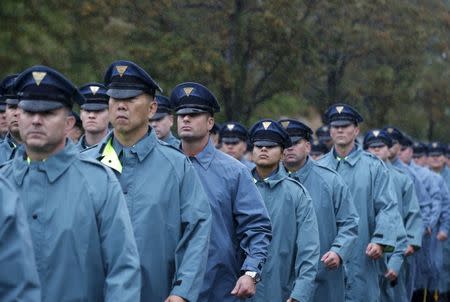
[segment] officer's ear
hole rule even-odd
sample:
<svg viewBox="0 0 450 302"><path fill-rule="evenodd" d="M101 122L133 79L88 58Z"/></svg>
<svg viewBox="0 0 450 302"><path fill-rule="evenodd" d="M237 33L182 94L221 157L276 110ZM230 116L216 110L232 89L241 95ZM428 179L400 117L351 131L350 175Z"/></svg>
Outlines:
<svg viewBox="0 0 450 302"><path fill-rule="evenodd" d="M360 132L360 129L358 124L355 124L355 129L354 130L355 136L358 136Z"/></svg>
<svg viewBox="0 0 450 302"><path fill-rule="evenodd" d="M155 96L151 95L147 95L149 101L148 114L149 115L147 115L149 119L156 113L158 105L156 101Z"/></svg>
<svg viewBox="0 0 450 302"><path fill-rule="evenodd" d="M209 130L210 132L213 127L215 122L214 117L214 116L208 113L207 120L207 124L208 132Z"/></svg>
<svg viewBox="0 0 450 302"><path fill-rule="evenodd" d="M65 124L64 131L65 135L66 135L74 128L76 121L75 117L68 112L70 111L67 111L67 115L65 120Z"/></svg>

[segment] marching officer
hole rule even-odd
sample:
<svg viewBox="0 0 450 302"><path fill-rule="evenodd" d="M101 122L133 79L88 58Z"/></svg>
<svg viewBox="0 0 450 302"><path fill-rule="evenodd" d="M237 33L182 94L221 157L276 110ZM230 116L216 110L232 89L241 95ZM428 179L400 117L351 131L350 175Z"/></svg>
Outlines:
<svg viewBox="0 0 450 302"><path fill-rule="evenodd" d="M241 124L237 122L228 122L223 124L219 132L220 138L222 145L221 150L229 155L233 157L242 163L250 170L251 170L255 167L254 163L246 159L244 155L247 150L248 132L246 128Z"/></svg>
<svg viewBox="0 0 450 302"><path fill-rule="evenodd" d="M80 113L84 134L78 141L77 146L80 151L97 144L107 135L109 131L108 127L109 121L109 112L108 108L109 96L106 94L107 90L103 84L92 82L81 86L79 89L81 94L85 97L85 101L81 106Z"/></svg>
<svg viewBox="0 0 450 302"><path fill-rule="evenodd" d="M162 91L158 85L145 70L133 62L120 60L111 64L105 73L105 83L108 89L110 120L114 128L98 145L82 152L84 156L97 159L113 170L121 185L128 207L140 257L142 277L141 301L164 301L168 302L197 301L204 277L211 223L211 213L208 201L199 179L189 159L179 150L159 140L147 121L156 111L155 91Z"/></svg>
<svg viewBox="0 0 450 302"><path fill-rule="evenodd" d="M355 206L360 217L359 222L358 237L351 256L344 263L347 278L346 289L346 301L360 301L363 296L367 302L378 302L379 292L377 264L384 252L392 251L395 245L397 237L395 231L397 223L394 218L398 216L394 194L390 188L388 170L380 160L371 154L362 150L361 146L356 140L359 133L359 125L363 120L360 114L351 106L344 104L335 104L326 111L327 122L330 126L330 132L334 145L331 151L322 158L319 163L337 171L347 184L351 192Z"/></svg>
<svg viewBox="0 0 450 302"><path fill-rule="evenodd" d="M250 138L253 146L253 157L257 166L251 171L256 185L261 193L269 213L273 227L273 236L269 250L269 256L263 271L261 281L257 286L256 295L250 301L260 302L287 301L291 302L300 301L311 301L314 296L317 271L317 264L319 260L319 232L313 204L307 191L302 185L288 176L280 162L283 155L283 150L290 147L291 141L288 134L279 123L268 119L263 119L250 128Z"/></svg>
<svg viewBox="0 0 450 302"><path fill-rule="evenodd" d="M70 114L74 101L80 103L84 100L76 87L60 73L46 66L34 66L23 71L17 78L14 85L20 99L19 130L24 143L24 155L16 156L2 167L1 171L12 183L24 205L31 233L36 263L42 289L42 301L113 301L120 297L121 301L139 301L140 277L139 258L125 201L119 185L113 174L95 161L82 159L74 144L66 136L76 121Z"/></svg>
<svg viewBox="0 0 450 302"><path fill-rule="evenodd" d="M298 181L305 187L311 196L318 221L327 223L319 223L320 255L318 262L318 272L315 282L315 294L312 300L317 302L328 301L344 301L344 294L345 290L343 262L348 260L358 235L358 216L348 187L338 173L313 161L309 155L311 147L310 143L312 130L305 124L293 119L284 119L279 121L286 130L292 142L292 146L285 149L283 160L285 171L289 176Z"/></svg>
<svg viewBox="0 0 450 302"><path fill-rule="evenodd" d="M171 145L176 148L179 148L180 142L172 133L171 128L174 122L173 115L173 109L167 96L157 95L156 94L157 110L155 114L149 118L150 126L154 129L156 134L159 139Z"/></svg>
<svg viewBox="0 0 450 302"><path fill-rule="evenodd" d="M256 284L260 279L261 270L267 258L268 248L271 237L271 226L267 211L261 196L253 182L250 172L245 166L235 159L216 149L210 135L210 131L214 124L214 113L219 112L220 107L214 95L203 85L191 82L186 82L176 86L171 94L170 100L174 104L182 150L191 160L201 180L211 205L213 219L207 268L200 296L198 302L217 301L225 302L238 301L254 295L256 291Z"/></svg>

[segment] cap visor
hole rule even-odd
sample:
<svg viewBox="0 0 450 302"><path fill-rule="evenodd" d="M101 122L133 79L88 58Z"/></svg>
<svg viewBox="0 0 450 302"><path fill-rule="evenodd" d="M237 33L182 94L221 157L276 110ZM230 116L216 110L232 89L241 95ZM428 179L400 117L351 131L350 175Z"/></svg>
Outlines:
<svg viewBox="0 0 450 302"><path fill-rule="evenodd" d="M34 100L21 100L18 105L20 108L26 111L33 112L42 112L54 110L65 107L64 106L64 104L56 101Z"/></svg>
<svg viewBox="0 0 450 302"><path fill-rule="evenodd" d="M156 112L150 119L149 117L149 121L156 121L161 119L168 115L168 113L164 112Z"/></svg>
<svg viewBox="0 0 450 302"><path fill-rule="evenodd" d="M86 103L82 105L81 104L81 109L91 111L101 111L109 108L108 104L94 103Z"/></svg>
<svg viewBox="0 0 450 302"><path fill-rule="evenodd" d="M143 90L133 89L108 89L107 94L109 96L116 99L126 99L135 97L144 93L144 91Z"/></svg>
<svg viewBox="0 0 450 302"><path fill-rule="evenodd" d="M235 144L240 142L241 140L240 138L236 137L222 137L221 139L222 143L227 144Z"/></svg>
<svg viewBox="0 0 450 302"><path fill-rule="evenodd" d="M349 120L337 120L330 122L330 126L334 127L343 126L347 126L352 124L356 122L355 121Z"/></svg>
<svg viewBox="0 0 450 302"><path fill-rule="evenodd" d="M5 104L14 105L18 105L19 101L18 99L13 99L7 98L5 102L7 103Z"/></svg>
<svg viewBox="0 0 450 302"><path fill-rule="evenodd" d="M370 148L374 148L387 146L388 145L381 141L373 141L375 142L370 142L367 146Z"/></svg>
<svg viewBox="0 0 450 302"><path fill-rule="evenodd" d="M204 109L189 107L185 108L182 108L177 110L176 113L178 115L195 114L203 113L207 113L208 111Z"/></svg>
<svg viewBox="0 0 450 302"><path fill-rule="evenodd" d="M429 151L428 156L432 156L432 157L436 156L440 156L445 154L444 153L440 151L432 151L434 152L430 152Z"/></svg>
<svg viewBox="0 0 450 302"><path fill-rule="evenodd" d="M258 140L253 142L253 145L257 147L270 147L279 146L280 144L276 142L267 140Z"/></svg>
<svg viewBox="0 0 450 302"><path fill-rule="evenodd" d="M2 103L1 105L0 103L0 112L5 112L6 110L6 104Z"/></svg>
<svg viewBox="0 0 450 302"><path fill-rule="evenodd" d="M299 136L290 136L291 143L294 144L298 143L302 138L303 140L303 137Z"/></svg>

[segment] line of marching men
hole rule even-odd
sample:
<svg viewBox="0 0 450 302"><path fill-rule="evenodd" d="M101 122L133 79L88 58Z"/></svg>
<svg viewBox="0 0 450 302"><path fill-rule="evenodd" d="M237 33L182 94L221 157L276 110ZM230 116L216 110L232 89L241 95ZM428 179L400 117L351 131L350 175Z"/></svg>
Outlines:
<svg viewBox="0 0 450 302"><path fill-rule="evenodd" d="M318 131L321 141L313 141L313 132L306 124L294 119L262 119L247 131L240 123L228 122L218 129L213 115L221 110L217 100L208 87L192 82L181 83L172 90L170 97L164 97L158 84L143 68L130 61L115 61L106 71L103 83L89 83L78 88L56 70L45 66L34 66L1 81L0 132L4 136L0 146L0 301L7 301L261 301L368 301L448 301L450 289L450 245L447 239L450 222L450 176L448 148L441 143L417 144L394 126L371 130L359 141L362 116L348 104L335 104L325 111L326 125ZM80 104L80 117L71 111L74 104ZM171 133L175 114L178 138ZM85 134L76 128L77 118Z"/></svg>

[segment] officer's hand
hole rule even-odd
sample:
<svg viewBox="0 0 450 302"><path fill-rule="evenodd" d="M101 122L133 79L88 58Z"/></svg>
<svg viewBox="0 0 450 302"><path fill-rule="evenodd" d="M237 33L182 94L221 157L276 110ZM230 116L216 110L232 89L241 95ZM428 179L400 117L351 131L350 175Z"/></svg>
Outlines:
<svg viewBox="0 0 450 302"><path fill-rule="evenodd" d="M175 295L172 295L168 297L164 302L186 302L186 300L180 297Z"/></svg>
<svg viewBox="0 0 450 302"><path fill-rule="evenodd" d="M291 298L290 298L285 302L300 302L298 300Z"/></svg>
<svg viewBox="0 0 450 302"><path fill-rule="evenodd" d="M385 276L388 280L392 282L393 281L396 279L397 279L397 274L394 270L390 269L388 269L388 270L385 275Z"/></svg>
<svg viewBox="0 0 450 302"><path fill-rule="evenodd" d="M238 280L235 287L231 292L231 294L236 296L240 298L248 298L253 296L256 292L256 285L254 282L253 278L247 275L242 275Z"/></svg>
<svg viewBox="0 0 450 302"><path fill-rule="evenodd" d="M437 239L440 241L444 241L448 239L448 237L447 233L443 232L444 231L439 231L437 235Z"/></svg>
<svg viewBox="0 0 450 302"><path fill-rule="evenodd" d="M405 256L409 256L413 254L415 251L414 247L412 245L408 245L406 250L404 254Z"/></svg>
<svg viewBox="0 0 450 302"><path fill-rule="evenodd" d="M327 268L331 269L335 269L338 268L341 262L341 260L338 254L332 251L329 251L323 255L321 259L321 260Z"/></svg>
<svg viewBox="0 0 450 302"><path fill-rule="evenodd" d="M383 254L383 249L381 245L374 243L369 243L366 250L366 255L371 258L377 260L375 259L379 259Z"/></svg>

